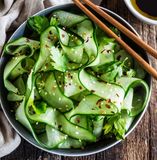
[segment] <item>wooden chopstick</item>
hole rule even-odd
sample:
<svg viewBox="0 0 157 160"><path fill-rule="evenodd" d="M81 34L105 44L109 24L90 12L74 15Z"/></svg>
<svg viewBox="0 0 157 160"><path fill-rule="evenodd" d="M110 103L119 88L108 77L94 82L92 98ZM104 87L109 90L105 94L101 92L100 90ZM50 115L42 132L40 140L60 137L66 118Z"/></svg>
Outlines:
<svg viewBox="0 0 157 160"><path fill-rule="evenodd" d="M129 46L119 37L110 29L102 22L92 13L78 0L73 0L73 1L87 16L94 22L104 31L110 36L114 38L129 54L133 56L144 69L156 79L157 79L157 71L152 67L140 56Z"/></svg>
<svg viewBox="0 0 157 160"><path fill-rule="evenodd" d="M106 20L116 27L117 28L124 34L129 38L133 40L135 43L139 45L146 51L150 54L157 59L157 51L151 47L151 46L146 43L136 35L120 23L108 14L103 10L100 9L99 6L95 5L95 4L88 0L82 0L82 1L94 10Z"/></svg>

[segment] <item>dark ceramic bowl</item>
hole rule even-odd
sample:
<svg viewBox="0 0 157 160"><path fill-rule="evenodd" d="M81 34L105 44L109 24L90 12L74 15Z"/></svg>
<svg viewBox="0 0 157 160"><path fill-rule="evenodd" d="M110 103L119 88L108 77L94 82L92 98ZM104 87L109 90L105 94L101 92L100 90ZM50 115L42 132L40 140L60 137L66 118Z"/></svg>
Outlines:
<svg viewBox="0 0 157 160"><path fill-rule="evenodd" d="M17 121L16 122L15 117L13 113L11 113L9 103L6 98L7 96L7 92L4 86L3 80L3 76L4 67L7 61L8 61L8 57L6 57L2 55L0 63L0 91L0 95L1 105L4 112L9 121L15 130L27 141L33 145L47 152L59 155L70 156L82 156L89 155L103 151L108 149L114 146L120 142L120 140L118 141L114 139L113 140L103 141L99 141L93 144L88 146L84 149L55 149L49 150L42 147L37 143L29 131ZM67 4L65 5L60 5L48 8L37 13L36 15L47 15L51 13L52 11L60 9L70 11L70 10L74 10L80 12L82 12L73 4ZM139 35L137 33L131 25L119 16L113 12L107 9L103 8L102 9L104 10L109 14L119 21L121 23L126 26L126 27L137 35ZM139 53L142 53L144 59L148 62L149 62L149 60L146 54L146 53L137 46L126 37L122 35L123 40L127 42L131 47ZM130 127L126 135L127 136L133 131L143 116L147 108L150 97L149 98L147 104L145 108L142 113L137 116ZM26 22L24 22L14 33L11 37L9 41L13 40L19 37L23 36L26 26ZM151 91L151 77L148 75L146 79Z"/></svg>

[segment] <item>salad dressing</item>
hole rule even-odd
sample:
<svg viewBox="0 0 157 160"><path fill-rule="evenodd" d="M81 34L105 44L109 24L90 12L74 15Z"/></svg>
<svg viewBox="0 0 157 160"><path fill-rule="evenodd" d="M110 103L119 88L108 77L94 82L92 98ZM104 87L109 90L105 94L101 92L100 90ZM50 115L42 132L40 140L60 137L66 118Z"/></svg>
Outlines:
<svg viewBox="0 0 157 160"><path fill-rule="evenodd" d="M133 6L139 13L148 18L152 19L157 20L157 0L131 0L131 2Z"/></svg>

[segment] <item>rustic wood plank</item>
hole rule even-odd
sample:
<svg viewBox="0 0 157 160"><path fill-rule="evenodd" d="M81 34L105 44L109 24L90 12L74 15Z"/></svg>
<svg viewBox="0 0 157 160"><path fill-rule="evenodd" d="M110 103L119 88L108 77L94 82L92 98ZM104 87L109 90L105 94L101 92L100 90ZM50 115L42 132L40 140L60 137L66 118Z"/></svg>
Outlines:
<svg viewBox="0 0 157 160"><path fill-rule="evenodd" d="M153 79L153 87L151 99L150 104L150 115L151 113L150 120L150 130L149 128L150 134L150 160L156 160L157 158L157 81ZM156 49L157 49L157 27L153 26L149 26L148 39L148 43L153 47ZM154 67L157 69L157 60L155 60L155 59L151 57L151 61Z"/></svg>
<svg viewBox="0 0 157 160"><path fill-rule="evenodd" d="M95 160L96 155L89 155L91 156L87 156L75 157L63 157L63 160Z"/></svg>

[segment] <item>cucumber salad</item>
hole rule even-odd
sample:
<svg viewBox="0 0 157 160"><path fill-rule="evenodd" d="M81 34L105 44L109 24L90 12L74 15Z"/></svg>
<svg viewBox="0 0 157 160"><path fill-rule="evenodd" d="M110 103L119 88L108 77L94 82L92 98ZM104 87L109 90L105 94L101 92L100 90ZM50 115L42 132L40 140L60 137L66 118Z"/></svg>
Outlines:
<svg viewBox="0 0 157 160"><path fill-rule="evenodd" d="M149 95L149 88L147 84L144 80L146 73L132 57L112 38L105 33L86 16L82 14L73 13L61 10L57 10L48 16L36 16L28 18L26 30L23 36L6 44L4 48L4 56L9 56L10 58L5 67L3 76L5 88L8 92L7 98L13 108L15 114L16 120L29 130L35 139L41 146L49 149L56 148L82 148L100 140L105 142L105 139L124 139L127 131L135 118L146 106ZM120 32L112 26L107 24L117 35L121 37Z"/></svg>

